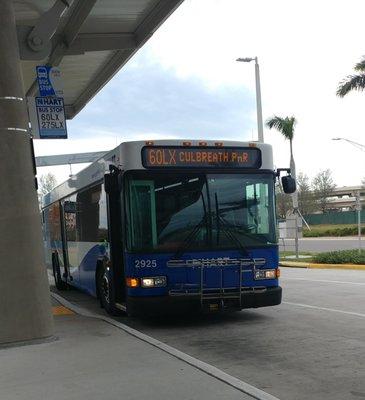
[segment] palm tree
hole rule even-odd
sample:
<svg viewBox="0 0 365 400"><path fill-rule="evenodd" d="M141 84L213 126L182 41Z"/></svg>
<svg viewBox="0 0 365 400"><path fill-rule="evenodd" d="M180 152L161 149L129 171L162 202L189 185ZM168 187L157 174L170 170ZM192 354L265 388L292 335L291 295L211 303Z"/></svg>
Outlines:
<svg viewBox="0 0 365 400"><path fill-rule="evenodd" d="M292 143L294 136L294 132L297 121L294 116L288 117L283 118L275 115L275 116L271 118L266 121L266 126L270 129L275 129L283 135L285 139L289 140L290 144L290 162L291 172L294 178L296 177L295 170L295 164L293 156L293 147Z"/></svg>
<svg viewBox="0 0 365 400"><path fill-rule="evenodd" d="M278 131L283 135L285 139L289 140L290 144L290 167L291 173L294 179L296 178L295 164L293 154L293 148L292 144L294 136L294 132L297 121L294 116L288 117L283 118L275 115L275 116L271 118L266 121L266 126L270 129L274 128ZM299 256L298 231L298 214L301 215L298 209L298 193L296 190L292 195L293 213L295 217L295 248L296 260Z"/></svg>
<svg viewBox="0 0 365 400"><path fill-rule="evenodd" d="M360 62L355 65L354 70L360 73L355 75L350 75L341 82L340 83L337 90L337 96L343 97L353 90L361 91L365 89L365 55Z"/></svg>

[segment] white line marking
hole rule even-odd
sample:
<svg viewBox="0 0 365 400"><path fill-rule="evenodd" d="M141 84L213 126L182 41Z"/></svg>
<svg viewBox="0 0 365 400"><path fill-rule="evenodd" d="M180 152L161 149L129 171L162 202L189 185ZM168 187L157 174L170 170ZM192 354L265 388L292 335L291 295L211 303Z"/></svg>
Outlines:
<svg viewBox="0 0 365 400"><path fill-rule="evenodd" d="M354 241L358 240L358 237L356 236L344 237L339 238L333 237L326 237L308 238L300 238L299 241L315 241L313 242L322 241L340 241L338 242L347 241ZM285 239L285 240L289 241L293 241L296 239Z"/></svg>
<svg viewBox="0 0 365 400"><path fill-rule="evenodd" d="M178 359L179 359L194 367L215 378L233 387L239 391L248 395L257 400L281 400L255 387L228 374L209 364L197 359L143 333L132 328L109 317L95 314L68 301L58 294L51 292L51 296L61 303L63 305L80 315L97 319L104 321L120 329L137 338L154 346Z"/></svg>
<svg viewBox="0 0 365 400"><path fill-rule="evenodd" d="M299 278L280 278L281 281L290 280L300 280L314 282L332 283L341 284L345 284L360 285L365 286L365 282L354 282L346 281L328 280L319 280L315 279Z"/></svg>
<svg viewBox="0 0 365 400"><path fill-rule="evenodd" d="M319 310L340 313L365 318L365 314L358 313L346 311L335 309L322 307L309 305L305 304L289 302L285 302L284 300L283 304L291 305L301 307Z"/></svg>

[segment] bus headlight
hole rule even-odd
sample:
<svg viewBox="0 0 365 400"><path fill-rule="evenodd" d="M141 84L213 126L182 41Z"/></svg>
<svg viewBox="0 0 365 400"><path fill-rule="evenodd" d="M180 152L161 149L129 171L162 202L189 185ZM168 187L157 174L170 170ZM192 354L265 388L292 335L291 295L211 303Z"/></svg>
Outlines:
<svg viewBox="0 0 365 400"><path fill-rule="evenodd" d="M254 278L257 280L264 279L276 279L277 277L276 271L275 269L271 269L269 270L257 270L256 269Z"/></svg>
<svg viewBox="0 0 365 400"><path fill-rule="evenodd" d="M141 278L141 286L145 288L160 287L165 287L167 283L167 281L166 276L158 276L160 277L155 277Z"/></svg>

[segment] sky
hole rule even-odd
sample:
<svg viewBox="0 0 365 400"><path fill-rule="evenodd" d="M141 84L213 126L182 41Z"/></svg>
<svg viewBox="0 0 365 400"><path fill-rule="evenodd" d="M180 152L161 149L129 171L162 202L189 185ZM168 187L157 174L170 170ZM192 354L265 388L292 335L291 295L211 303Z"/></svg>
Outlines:
<svg viewBox="0 0 365 400"><path fill-rule="evenodd" d="M35 144L36 155L48 155L112 149L122 141L167 138L253 140L257 135L254 64L234 62L237 57L258 57L260 67L263 115L264 121L273 116L295 116L298 122L293 145L297 169L312 178L321 170L329 168L338 187L358 185L365 176L365 153L344 141L332 141L333 137L343 137L365 145L365 93L351 93L344 98L336 98L336 89L340 81L353 72L353 67L365 54L363 31L363 19L365 4L364 0L303 0L186 0L145 45L68 125L69 140L37 140ZM279 133L265 128L265 141L273 145L275 167L289 167L289 145ZM38 176L50 171L55 174L59 183L68 178L69 165L38 169ZM86 165L75 165L71 168L74 173Z"/></svg>

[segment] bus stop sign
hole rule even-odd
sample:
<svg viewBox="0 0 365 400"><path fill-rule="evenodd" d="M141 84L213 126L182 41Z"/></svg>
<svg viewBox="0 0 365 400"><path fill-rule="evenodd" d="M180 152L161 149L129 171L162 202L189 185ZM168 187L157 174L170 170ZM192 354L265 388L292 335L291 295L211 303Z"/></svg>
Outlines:
<svg viewBox="0 0 365 400"><path fill-rule="evenodd" d="M42 139L67 139L67 134L63 95L63 90L61 84L61 73L59 68L47 65L36 66L36 74L39 91L39 97L28 97L28 107L32 130L32 137Z"/></svg>
<svg viewBox="0 0 365 400"><path fill-rule="evenodd" d="M67 139L66 119L65 116L63 98L61 97L30 97L28 100L28 107L32 130L32 136L37 139Z"/></svg>

